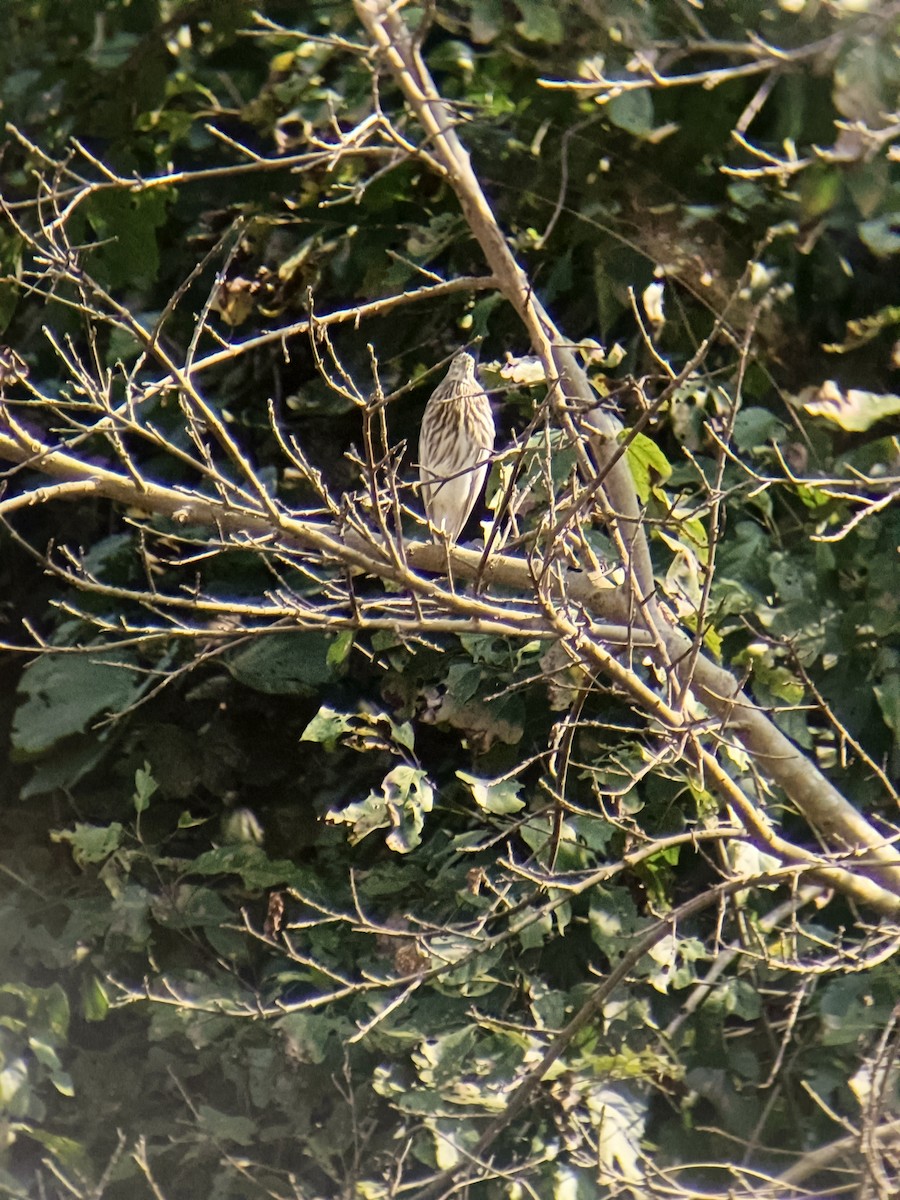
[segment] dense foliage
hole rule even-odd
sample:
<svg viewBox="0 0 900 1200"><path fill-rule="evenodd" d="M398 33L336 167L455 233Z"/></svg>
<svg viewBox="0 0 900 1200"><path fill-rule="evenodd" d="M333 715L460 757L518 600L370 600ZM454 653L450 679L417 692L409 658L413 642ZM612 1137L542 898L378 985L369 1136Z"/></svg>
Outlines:
<svg viewBox="0 0 900 1200"><path fill-rule="evenodd" d="M383 20L395 54L373 48L376 0L132 0L65 4L23 0L0 11L3 116L0 411L4 716L10 750L0 780L0 1197L312 1197L448 1196L468 1182L472 1197L895 1195L900 1179L898 768L900 764L900 396L900 181L900 7L889 2L469 0L399 8L412 40ZM413 483L420 412L452 352L477 339L500 433L488 493L457 550L428 544ZM443 131L426 124L447 103L497 227ZM610 425L592 424L583 392L558 388L553 366L586 374ZM502 266L508 250L528 281L517 301ZM642 586L641 545L648 546L660 604ZM639 535L621 502L623 476L640 509Z"/></svg>

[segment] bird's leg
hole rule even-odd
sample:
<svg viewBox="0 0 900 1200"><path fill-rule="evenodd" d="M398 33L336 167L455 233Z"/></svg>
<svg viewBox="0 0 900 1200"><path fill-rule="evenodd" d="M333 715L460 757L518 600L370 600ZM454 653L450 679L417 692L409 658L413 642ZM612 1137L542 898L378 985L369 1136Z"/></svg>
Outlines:
<svg viewBox="0 0 900 1200"><path fill-rule="evenodd" d="M451 592L456 592L455 582L453 576L451 550L453 543L443 524L437 530L444 548L447 576Z"/></svg>

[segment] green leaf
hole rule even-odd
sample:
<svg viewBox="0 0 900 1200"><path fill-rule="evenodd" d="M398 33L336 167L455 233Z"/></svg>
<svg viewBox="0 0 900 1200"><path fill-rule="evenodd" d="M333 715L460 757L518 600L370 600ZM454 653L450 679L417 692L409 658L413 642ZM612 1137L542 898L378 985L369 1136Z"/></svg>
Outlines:
<svg viewBox="0 0 900 1200"><path fill-rule="evenodd" d="M780 599L786 602L801 602L815 594L816 586L816 578L810 563L792 554L772 552L769 565L769 575Z"/></svg>
<svg viewBox="0 0 900 1200"><path fill-rule="evenodd" d="M480 667L471 663L455 663L451 665L446 678L446 686L448 692L456 702L463 704L472 699L478 689L483 673Z"/></svg>
<svg viewBox="0 0 900 1200"><path fill-rule="evenodd" d="M232 910L213 889L184 884L168 891L153 907L153 917L160 925L170 928L186 928L210 926L216 928L226 925L232 916Z"/></svg>
<svg viewBox="0 0 900 1200"><path fill-rule="evenodd" d="M19 1125L18 1131L43 1147L58 1161L71 1171L77 1172L82 1178L89 1178L91 1171L91 1160L83 1145L76 1140L33 1127Z"/></svg>
<svg viewBox="0 0 900 1200"><path fill-rule="evenodd" d="M62 1095L72 1098L75 1094L74 1084L70 1075L64 1071L56 1071L51 1073L51 1082L56 1090Z"/></svg>
<svg viewBox="0 0 900 1200"><path fill-rule="evenodd" d="M635 935L649 923L638 915L631 897L619 890L607 890L599 888L592 893L589 914L589 926L592 939L613 960L618 954L633 945Z"/></svg>
<svg viewBox="0 0 900 1200"><path fill-rule="evenodd" d="M241 683L259 692L274 695L312 695L323 684L334 679L333 667L329 659L330 641L325 635L313 631L299 630L295 632L254 638L249 645L228 656L226 664L233 677Z"/></svg>
<svg viewBox="0 0 900 1200"><path fill-rule="evenodd" d="M761 1010L761 1002L758 990L748 981L741 979L730 979L718 985L710 995L708 1002L712 1009L719 1008L727 1015L732 1015L752 1021L759 1017Z"/></svg>
<svg viewBox="0 0 900 1200"><path fill-rule="evenodd" d="M496 946L483 953L473 954L472 939L451 934L437 934L429 940L429 951L433 959L433 965L447 967L440 974L440 990L454 993L458 991L464 996L469 997L487 995L497 987L499 981L494 971L502 952Z"/></svg>
<svg viewBox="0 0 900 1200"><path fill-rule="evenodd" d="M107 826L95 826L76 823L74 830L51 831L51 841L59 843L68 842L72 847L73 857L78 865L82 867L91 863L101 862L108 858L120 845L124 829L120 822L113 822Z"/></svg>
<svg viewBox="0 0 900 1200"><path fill-rule="evenodd" d="M761 658L754 658L752 662L754 691L760 701L768 706L773 705L779 701L791 706L800 705L805 695L805 688L803 684L792 671L785 667L774 665Z"/></svg>
<svg viewBox="0 0 900 1200"><path fill-rule="evenodd" d="M93 193L86 205L86 213L101 245L87 255L95 271L98 267L110 286L132 285L141 281L152 281L157 275L160 260L156 232L166 219L167 194L161 187L141 192L107 190Z"/></svg>
<svg viewBox="0 0 900 1200"><path fill-rule="evenodd" d="M344 665L348 658L354 643L355 634L353 630L346 630L333 638L328 647L326 658L328 666L335 670Z"/></svg>
<svg viewBox="0 0 900 1200"><path fill-rule="evenodd" d="M307 882L307 875L288 860L270 860L262 848L252 843L240 843L220 847L202 854L190 864L189 870L191 874L214 875L237 874L246 887L257 890L284 884L302 886Z"/></svg>
<svg viewBox="0 0 900 1200"><path fill-rule="evenodd" d="M38 1062L53 1071L61 1070L62 1065L54 1048L46 1041L38 1037L29 1037L28 1043Z"/></svg>
<svg viewBox="0 0 900 1200"><path fill-rule="evenodd" d="M425 771L404 765L395 768L384 778L383 789L386 803L393 827L386 840L389 847L399 853L407 853L420 844L425 814L433 810L434 793Z"/></svg>
<svg viewBox="0 0 900 1200"><path fill-rule="evenodd" d="M45 1016L47 1029L58 1042L64 1042L68 1036L70 1016L70 1011L67 993L60 984L56 983L47 988L41 990L43 1011Z"/></svg>
<svg viewBox="0 0 900 1200"><path fill-rule="evenodd" d="M466 1065L478 1041L478 1025L468 1024L461 1028L423 1041L412 1056L421 1080L431 1086L439 1088L454 1084L466 1071Z"/></svg>
<svg viewBox="0 0 900 1200"><path fill-rule="evenodd" d="M751 451L767 446L772 442L777 442L784 432L784 424L767 410L757 407L749 407L740 411L735 418L733 433L734 447L740 451Z"/></svg>
<svg viewBox="0 0 900 1200"><path fill-rule="evenodd" d="M617 832L615 824L603 817L583 814L579 814L571 817L567 822L574 836L592 850L605 852Z"/></svg>
<svg viewBox="0 0 900 1200"><path fill-rule="evenodd" d="M97 715L119 712L130 705L148 684L135 672L104 660L113 656L98 654L91 656L75 653L57 654L47 653L25 668L18 691L26 698L17 707L13 721L11 743L18 759L44 754L65 738L84 731Z"/></svg>
<svg viewBox="0 0 900 1200"><path fill-rule="evenodd" d="M23 1058L8 1059L0 1071L0 1112L6 1110L10 1116L24 1116L27 1111L30 1098L30 1086L27 1066Z"/></svg>
<svg viewBox="0 0 900 1200"><path fill-rule="evenodd" d="M117 534L102 539L93 545L83 558L84 568L93 574L106 576L106 581L126 582L134 561L135 549L135 538L130 534Z"/></svg>
<svg viewBox="0 0 900 1200"><path fill-rule="evenodd" d="M456 776L469 786L476 802L484 811L498 815L504 815L521 811L526 803L517 796L523 784L514 779L484 780L462 771L457 771Z"/></svg>
<svg viewBox="0 0 900 1200"><path fill-rule="evenodd" d="M149 763L145 762L144 766L135 770L135 788L133 799L135 810L139 814L145 811L149 805L150 799L159 788L152 776Z"/></svg>
<svg viewBox="0 0 900 1200"><path fill-rule="evenodd" d="M389 722L393 737L396 744L412 753L415 747L415 734L411 722L395 723L390 718L386 718Z"/></svg>
<svg viewBox="0 0 900 1200"><path fill-rule="evenodd" d="M215 1139L238 1144L244 1146L251 1146L257 1141L259 1134L257 1123L249 1118L240 1116L232 1116L205 1104L199 1104L197 1110L201 1124Z"/></svg>
<svg viewBox="0 0 900 1200"><path fill-rule="evenodd" d="M316 715L308 724L301 735L301 741L321 743L330 751L334 750L340 738L351 731L353 727L353 718L348 714L340 713L327 706L322 706Z"/></svg>
<svg viewBox="0 0 900 1200"><path fill-rule="evenodd" d="M634 480L636 489L642 502L646 502L649 498L652 488L660 482L666 481L672 475L672 467L662 450L649 438L642 434L637 434L629 443L626 453L626 458Z"/></svg>
<svg viewBox="0 0 900 1200"><path fill-rule="evenodd" d="M70 1075L62 1069L62 1065L54 1047L44 1039L32 1036L28 1040L28 1044L37 1061L48 1070L51 1083L60 1094L70 1097L74 1095L74 1086Z"/></svg>
<svg viewBox="0 0 900 1200"><path fill-rule="evenodd" d="M471 12L471 31L473 39L476 43L485 44L492 42L501 31L504 17L502 0L470 0Z"/></svg>
<svg viewBox="0 0 900 1200"><path fill-rule="evenodd" d="M900 326L900 306L886 306L870 316L846 322L846 336L844 342L824 344L823 349L831 353L845 353L856 349L866 344L883 332Z"/></svg>
<svg viewBox="0 0 900 1200"><path fill-rule="evenodd" d="M889 1020L895 998L890 993L874 994L873 983L864 975L859 977L849 976L838 977L829 983L818 1000L822 1019L824 1045L835 1046L853 1044L865 1037L867 1032L882 1025Z"/></svg>
<svg viewBox="0 0 900 1200"><path fill-rule="evenodd" d="M435 714L437 722L444 723L464 732L469 738L476 739L486 748L496 741L509 745L515 745L522 738L524 717L521 697L511 695L489 704L473 698L461 704L448 690Z"/></svg>
<svg viewBox="0 0 900 1200"><path fill-rule="evenodd" d="M809 388L800 393L798 401L809 415L821 417L845 430L852 432L864 432L881 420L900 413L900 395L875 393L858 389L849 389L845 391L832 381L827 381L818 388Z"/></svg>
<svg viewBox="0 0 900 1200"><path fill-rule="evenodd" d="M54 748L53 754L36 764L30 777L20 792L20 798L24 800L60 789L67 790L73 788L81 779L98 765L107 753L107 744L105 738L76 735L68 741Z"/></svg>
<svg viewBox="0 0 900 1200"><path fill-rule="evenodd" d="M364 800L329 812L326 819L332 823L346 823L352 827L349 839L355 845L377 829L390 828L386 844L397 853L407 853L420 844L425 814L433 809L434 793L425 771L404 764L394 768L384 779L381 792L373 792Z"/></svg>
<svg viewBox="0 0 900 1200"><path fill-rule="evenodd" d="M0 994L17 997L22 1003L28 1019L29 1028L33 1031L39 1030L50 1035L49 1040L56 1044L61 1044L67 1040L70 1014L67 994L59 984L55 983L47 988L32 987L24 983L14 982L0 985Z"/></svg>
<svg viewBox="0 0 900 1200"><path fill-rule="evenodd" d="M596 1121L599 1132L597 1151L598 1164L620 1177L638 1183L643 1177L643 1153L641 1145L647 1117L648 1102L632 1086L597 1083L588 1088L586 1098L588 1110Z"/></svg>
<svg viewBox="0 0 900 1200"><path fill-rule="evenodd" d="M288 1044L292 1061L309 1063L317 1065L325 1061L329 1049L328 1042L329 1038L344 1039L355 1031L355 1027L346 1018L311 1012L299 1012L289 1014L278 1021L278 1028L283 1032Z"/></svg>
<svg viewBox="0 0 900 1200"><path fill-rule="evenodd" d="M817 164L800 175L799 188L803 219L810 221L821 217L830 211L838 202L842 189L842 181L841 172L834 166Z"/></svg>
<svg viewBox="0 0 900 1200"><path fill-rule="evenodd" d="M537 949L543 946L546 940L553 932L553 922L550 913L543 913L535 920L530 921L527 925L520 929L518 935L520 944L523 950Z"/></svg>
<svg viewBox="0 0 900 1200"><path fill-rule="evenodd" d="M859 235L864 244L876 255L880 257L887 257L900 253L900 212L894 212L863 222L859 227Z"/></svg>
<svg viewBox="0 0 900 1200"><path fill-rule="evenodd" d="M179 816L177 826L180 829L187 829L197 827L206 823L209 818L195 818L189 811L185 810Z"/></svg>
<svg viewBox="0 0 900 1200"><path fill-rule="evenodd" d="M475 61L471 47L467 43L454 39L449 39L440 43L429 56L429 64L433 69L443 71L452 71L464 76L470 74L475 68Z"/></svg>
<svg viewBox="0 0 900 1200"><path fill-rule="evenodd" d="M892 732L896 742L900 743L900 674L895 672L885 678L883 682L874 687L874 692L886 724Z"/></svg>
<svg viewBox="0 0 900 1200"><path fill-rule="evenodd" d="M91 975L82 979L81 988L82 1013L86 1021L100 1021L105 1019L109 1011L109 999L103 983L96 975Z"/></svg>
<svg viewBox="0 0 900 1200"><path fill-rule="evenodd" d="M526 40L557 45L563 41L564 28L557 6L549 0L514 0L523 19L516 24L516 29Z"/></svg>
<svg viewBox="0 0 900 1200"><path fill-rule="evenodd" d="M654 121L654 108L652 95L649 89L639 89L625 92L604 103L603 111L613 125L636 136L643 136L652 132Z"/></svg>

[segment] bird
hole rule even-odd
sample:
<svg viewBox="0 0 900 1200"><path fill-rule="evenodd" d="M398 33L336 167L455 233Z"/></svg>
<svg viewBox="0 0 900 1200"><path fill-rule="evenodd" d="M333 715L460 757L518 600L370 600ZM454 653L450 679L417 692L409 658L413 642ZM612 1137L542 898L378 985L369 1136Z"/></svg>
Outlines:
<svg viewBox="0 0 900 1200"><path fill-rule="evenodd" d="M427 517L435 533L442 533L451 543L457 540L483 488L495 439L495 427L489 399L478 381L474 355L462 350L453 359L446 375L427 402L422 421L419 444L419 463L422 494Z"/></svg>

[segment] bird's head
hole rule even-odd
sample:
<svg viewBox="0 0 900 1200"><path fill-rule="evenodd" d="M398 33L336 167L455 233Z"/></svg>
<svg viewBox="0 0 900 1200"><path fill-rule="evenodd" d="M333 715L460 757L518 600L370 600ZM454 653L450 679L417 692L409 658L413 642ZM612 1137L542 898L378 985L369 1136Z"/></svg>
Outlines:
<svg viewBox="0 0 900 1200"><path fill-rule="evenodd" d="M446 381L460 381L474 377L476 357L468 351L461 351L452 360L446 377Z"/></svg>

